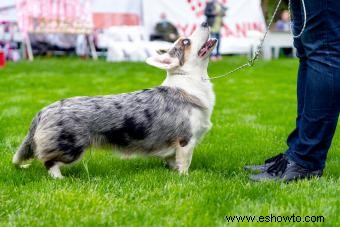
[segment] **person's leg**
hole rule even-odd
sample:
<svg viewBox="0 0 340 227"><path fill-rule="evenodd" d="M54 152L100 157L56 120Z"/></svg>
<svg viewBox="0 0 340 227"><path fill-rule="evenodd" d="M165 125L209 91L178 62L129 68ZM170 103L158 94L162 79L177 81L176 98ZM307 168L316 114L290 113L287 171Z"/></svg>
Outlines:
<svg viewBox="0 0 340 227"><path fill-rule="evenodd" d="M217 57L221 57L220 51L220 47L221 37L220 33L216 33L216 38L218 42L217 41L216 50L216 55Z"/></svg>
<svg viewBox="0 0 340 227"><path fill-rule="evenodd" d="M220 33L212 32L211 34L211 38L214 38L218 40L216 41L218 41L216 46L212 52L211 57L215 58L220 57L219 46L220 48Z"/></svg>
<svg viewBox="0 0 340 227"><path fill-rule="evenodd" d="M340 9L340 4L330 0L310 0L306 1L307 19L307 26L300 40L305 52L301 57L300 67L304 67L304 82L302 86L303 96L298 97L299 105L299 114L297 122L297 129L295 130L293 138L288 138L289 148L286 154L289 158L306 169L315 170L324 168L326 157L334 135L338 120L340 105L340 84L339 80L340 74L340 65L335 62L340 62L340 45L334 38L340 39L340 31L335 23L339 23L340 19L335 12L331 13L332 10ZM327 37L332 35L334 43L329 43L333 40ZM330 46L331 45L338 45L338 49Z"/></svg>
<svg viewBox="0 0 340 227"><path fill-rule="evenodd" d="M216 57L217 55L216 47L215 47L211 54L211 57ZM210 34L211 38L216 38L217 40L217 35L215 34L218 34L213 32Z"/></svg>
<svg viewBox="0 0 340 227"><path fill-rule="evenodd" d="M289 149L286 154L289 158L305 168L313 170L324 168L327 154L329 148L336 128L339 115L340 97L340 69L339 69L321 64L312 60L308 60L306 87L305 95L304 99L305 105L299 121L299 126L297 134L298 138Z"/></svg>
<svg viewBox="0 0 340 227"><path fill-rule="evenodd" d="M287 141L289 148L285 155L289 158L280 159L268 168L261 174L250 177L255 180L274 179L272 173L278 178L289 180L298 179L313 176L320 176L325 165L326 156L334 135L339 115L340 103L340 28L339 30L340 17L338 13L340 9L340 1L324 0L305 0L307 13L307 23L306 28L301 38L294 39L294 44L298 51L297 53L300 60L298 84L298 115L296 123L296 128L290 135ZM292 5L294 25L294 33L299 34L302 27L301 14L302 10L300 1L292 1Z"/></svg>
<svg viewBox="0 0 340 227"><path fill-rule="evenodd" d="M299 125L297 129L297 139L291 144L286 154L288 158L305 168L313 170L322 169L324 168L327 154L329 148L336 128L339 114L339 105L340 95L338 91L340 90L340 83L339 78L340 74L340 70L338 70L338 76L336 76L332 68L327 66L325 67L312 61L308 62L306 89L305 98L305 105L299 120Z"/></svg>

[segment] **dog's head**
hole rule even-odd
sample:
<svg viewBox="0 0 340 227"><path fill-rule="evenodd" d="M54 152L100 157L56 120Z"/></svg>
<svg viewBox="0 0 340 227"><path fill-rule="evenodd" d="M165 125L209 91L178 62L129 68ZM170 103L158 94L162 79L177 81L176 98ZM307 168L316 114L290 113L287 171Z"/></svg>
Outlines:
<svg viewBox="0 0 340 227"><path fill-rule="evenodd" d="M218 40L209 38L210 30L208 25L205 21L197 28L191 36L187 37L180 37L173 45L169 50L159 50L156 56L153 56L147 59L146 62L151 65L166 70L171 74L178 72L183 72L188 74L195 73L200 73L200 71L206 71L208 64L210 54L214 48Z"/></svg>

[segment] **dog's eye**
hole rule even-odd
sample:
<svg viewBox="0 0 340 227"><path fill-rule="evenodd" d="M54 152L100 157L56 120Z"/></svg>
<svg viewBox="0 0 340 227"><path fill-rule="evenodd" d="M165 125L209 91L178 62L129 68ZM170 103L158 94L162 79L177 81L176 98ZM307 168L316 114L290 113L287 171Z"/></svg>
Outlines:
<svg viewBox="0 0 340 227"><path fill-rule="evenodd" d="M183 39L182 42L182 44L186 46L190 45L190 40L188 39Z"/></svg>
<svg viewBox="0 0 340 227"><path fill-rule="evenodd" d="M156 51L157 53L161 55L167 52L169 50L164 49L160 49Z"/></svg>

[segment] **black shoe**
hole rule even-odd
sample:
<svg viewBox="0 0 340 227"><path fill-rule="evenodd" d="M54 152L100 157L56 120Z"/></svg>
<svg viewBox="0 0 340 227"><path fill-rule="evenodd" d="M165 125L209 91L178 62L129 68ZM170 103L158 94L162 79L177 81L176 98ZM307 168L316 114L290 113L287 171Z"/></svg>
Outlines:
<svg viewBox="0 0 340 227"><path fill-rule="evenodd" d="M296 163L290 160L289 159L286 170L281 176L280 179L286 182L297 180L305 179L309 179L315 177L321 177L323 174L323 170L317 170L313 171L302 167Z"/></svg>
<svg viewBox="0 0 340 227"><path fill-rule="evenodd" d="M256 181L266 181L275 180L287 182L295 180L305 179L309 179L313 177L321 177L324 171L320 170L312 171L304 168L300 166L293 161L289 160L285 157L284 158L274 164L268 168L265 172L256 175L252 175L251 174L250 179Z"/></svg>
<svg viewBox="0 0 340 227"><path fill-rule="evenodd" d="M265 163L261 165L250 165L244 166L244 168L246 171L257 172L264 172L272 165L276 162L282 159L284 155L281 153L277 155L266 160L265 159Z"/></svg>

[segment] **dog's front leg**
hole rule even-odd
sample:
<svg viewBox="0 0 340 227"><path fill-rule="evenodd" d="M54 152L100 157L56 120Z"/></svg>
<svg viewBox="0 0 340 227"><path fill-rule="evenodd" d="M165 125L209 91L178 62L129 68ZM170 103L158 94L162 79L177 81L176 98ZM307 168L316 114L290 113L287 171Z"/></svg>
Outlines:
<svg viewBox="0 0 340 227"><path fill-rule="evenodd" d="M194 145L195 144L194 141L191 141L190 143L183 147L179 144L177 145L176 152L176 166L179 173L183 175L187 175L188 174L188 170L190 166L192 158L193 151Z"/></svg>

